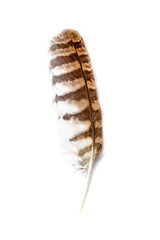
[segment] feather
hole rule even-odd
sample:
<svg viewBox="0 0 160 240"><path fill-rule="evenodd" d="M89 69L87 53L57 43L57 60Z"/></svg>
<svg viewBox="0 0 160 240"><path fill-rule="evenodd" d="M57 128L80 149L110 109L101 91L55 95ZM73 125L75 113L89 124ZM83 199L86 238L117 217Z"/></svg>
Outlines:
<svg viewBox="0 0 160 240"><path fill-rule="evenodd" d="M60 123L64 130L63 136L65 140L65 148L76 157L73 162L73 166L77 169L87 174L86 188L85 190L81 208L82 210L86 197L90 182L93 165L99 157L101 152L103 143L102 130L102 118L95 83L93 72L85 44L82 38L78 32L74 30L69 30L67 29L62 32L51 40L49 51L50 55L50 70L52 77L52 83L54 88L55 94L54 102L57 108L58 116Z"/></svg>

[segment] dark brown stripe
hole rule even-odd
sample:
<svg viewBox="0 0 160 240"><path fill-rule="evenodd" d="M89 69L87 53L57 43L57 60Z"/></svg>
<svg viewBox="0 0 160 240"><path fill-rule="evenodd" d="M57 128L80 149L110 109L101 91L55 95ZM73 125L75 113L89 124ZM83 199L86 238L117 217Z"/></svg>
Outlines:
<svg viewBox="0 0 160 240"><path fill-rule="evenodd" d="M81 133L76 135L70 139L69 139L72 143L72 141L76 141L84 138L91 137L92 137L92 133L91 130L92 132L91 127L88 131L82 132ZM95 130L95 139L99 136L101 139L102 137L102 128L99 128Z"/></svg>
<svg viewBox="0 0 160 240"><path fill-rule="evenodd" d="M102 145L103 144L99 143L98 144L97 143L95 147L97 151L96 159L95 159L96 161L99 156L102 150Z"/></svg>
<svg viewBox="0 0 160 240"><path fill-rule="evenodd" d="M55 44L51 45L49 49L50 51L54 51L58 49L64 49L70 47L68 46L73 46L73 45L72 41L68 41L70 42L64 44L64 43L59 44Z"/></svg>
<svg viewBox="0 0 160 240"><path fill-rule="evenodd" d="M80 133L76 135L70 139L69 139L72 143L72 141L76 141L84 138L91 137L92 137L91 126L90 129L86 131Z"/></svg>
<svg viewBox="0 0 160 240"><path fill-rule="evenodd" d="M87 95L85 86L83 87L82 87L79 89L73 92L71 92L61 96L56 95L54 101L55 102L57 103L59 101L74 100L75 100L79 101L83 99L87 99Z"/></svg>
<svg viewBox="0 0 160 240"><path fill-rule="evenodd" d="M72 143L72 141L76 141L84 138L91 137L92 137L92 132L90 131L92 131L91 127L88 131L82 132L81 133L76 135L70 139L69 139ZM95 140L98 136L101 137L102 137L102 128L98 128L96 129L95 130Z"/></svg>
<svg viewBox="0 0 160 240"><path fill-rule="evenodd" d="M81 41L75 42L73 43L75 48L78 48L85 47L85 46L84 42L80 40Z"/></svg>
<svg viewBox="0 0 160 240"><path fill-rule="evenodd" d="M86 153L90 151L91 151L92 147L92 145L91 145L89 146L88 146L84 148L79 151L78 155L81 157Z"/></svg>
<svg viewBox="0 0 160 240"><path fill-rule="evenodd" d="M94 78L93 71L88 72L90 71L84 71L84 76L85 74L86 81L88 81L92 82Z"/></svg>
<svg viewBox="0 0 160 240"><path fill-rule="evenodd" d="M95 122L101 119L101 112L99 108L97 111L96 111L92 109L92 111L94 122Z"/></svg>
<svg viewBox="0 0 160 240"><path fill-rule="evenodd" d="M83 63L87 63L85 62L90 63L90 60L88 55L86 54L84 55L80 55L79 58L82 64Z"/></svg>
<svg viewBox="0 0 160 240"><path fill-rule="evenodd" d="M75 114L65 114L63 117L64 120L70 120L72 118L76 120L82 121L91 120L90 118L90 114L89 107L86 108L86 109L79 113Z"/></svg>
<svg viewBox="0 0 160 240"><path fill-rule="evenodd" d="M89 94L91 101L91 103L95 101L96 100L98 100L98 98L96 90L92 89L89 89Z"/></svg>
<svg viewBox="0 0 160 240"><path fill-rule="evenodd" d="M53 68L57 66L61 66L61 65L74 62L78 60L77 58L77 54L72 54L68 56L60 56L56 58L51 60L50 62L50 66Z"/></svg>
<svg viewBox="0 0 160 240"><path fill-rule="evenodd" d="M81 69L78 69L72 72L67 73L59 76L53 76L52 79L52 84L55 85L56 83L65 82L72 81L78 78L79 78L83 77Z"/></svg>
<svg viewBox="0 0 160 240"><path fill-rule="evenodd" d="M95 140L98 136L101 137L102 137L102 128L96 128L95 133Z"/></svg>

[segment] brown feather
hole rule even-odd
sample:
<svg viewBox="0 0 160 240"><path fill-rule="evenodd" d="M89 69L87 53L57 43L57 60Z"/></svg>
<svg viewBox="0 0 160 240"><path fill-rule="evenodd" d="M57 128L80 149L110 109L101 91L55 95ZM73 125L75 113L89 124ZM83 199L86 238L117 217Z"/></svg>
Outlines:
<svg viewBox="0 0 160 240"><path fill-rule="evenodd" d="M52 81L55 91L55 97L54 102L56 103L59 116L62 124L69 124L71 131L66 130L66 136L67 142L66 146L71 146L71 152L73 151L77 156L74 165L75 167L88 173L88 177L83 204L86 196L91 175L92 168L95 162L98 158L101 152L103 143L102 130L102 118L95 83L94 76L89 57L84 41L78 32L74 30L64 30L62 33L52 39L49 51L51 55L50 66L52 77Z"/></svg>

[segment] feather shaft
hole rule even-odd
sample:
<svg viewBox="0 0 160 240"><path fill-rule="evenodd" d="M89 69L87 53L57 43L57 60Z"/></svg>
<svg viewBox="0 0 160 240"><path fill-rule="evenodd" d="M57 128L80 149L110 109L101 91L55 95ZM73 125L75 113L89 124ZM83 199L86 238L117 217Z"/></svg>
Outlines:
<svg viewBox="0 0 160 240"><path fill-rule="evenodd" d="M93 165L94 161L94 150L93 141L92 143L92 149L90 161L88 172L86 184L86 187L84 193L83 199L81 205L80 211L82 211L84 206L84 205L87 195L90 183L92 172Z"/></svg>
<svg viewBox="0 0 160 240"><path fill-rule="evenodd" d="M94 143L95 135L94 126L93 121L94 123L92 112L92 105L90 97L89 90L87 84L86 78L84 74L83 68L81 63L80 58L75 47L74 43L73 43L78 59L79 63L81 67L82 72L84 80L85 80L85 85L87 90L87 94L89 103L89 110L91 121L92 140L92 145L91 156L90 158L88 171L87 176L86 188L85 189L83 199L81 205L80 211L84 210L83 209L86 198L88 191L90 183L92 172L93 165L94 159Z"/></svg>

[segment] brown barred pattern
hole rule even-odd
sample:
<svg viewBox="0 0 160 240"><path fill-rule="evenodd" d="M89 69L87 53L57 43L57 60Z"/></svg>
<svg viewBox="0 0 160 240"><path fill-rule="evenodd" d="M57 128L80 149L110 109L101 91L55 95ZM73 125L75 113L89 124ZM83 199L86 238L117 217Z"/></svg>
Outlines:
<svg viewBox="0 0 160 240"><path fill-rule="evenodd" d="M94 147L94 161L96 160L102 148L102 123L101 112L99 104L96 90L94 77L89 57L83 40L77 31L73 30L64 30L61 34L51 40L51 44L49 49L51 57L50 63L50 67L52 75L52 82L55 89L55 98L54 100L57 105L58 110L61 121L69 121L73 120L77 130L76 133L72 129L68 135L68 144L79 141L85 139L91 139L91 141L87 141L81 145L81 142L79 142L80 146L77 150L77 155L83 159L74 163L75 167L88 171L89 163L91 156L92 147ZM89 159L86 162L86 156Z"/></svg>
<svg viewBox="0 0 160 240"><path fill-rule="evenodd" d="M89 57L83 39L77 31L73 30L64 30L62 33L52 39L49 51L51 56L50 63L50 69L52 76L52 81L55 92L55 97L54 101L57 107L59 120L65 131L64 133L66 141L66 148L77 156L73 164L76 168L88 173L88 184L89 182L90 176L93 165L99 156L102 149L103 140L102 135L102 121L100 108L96 89L94 77Z"/></svg>

